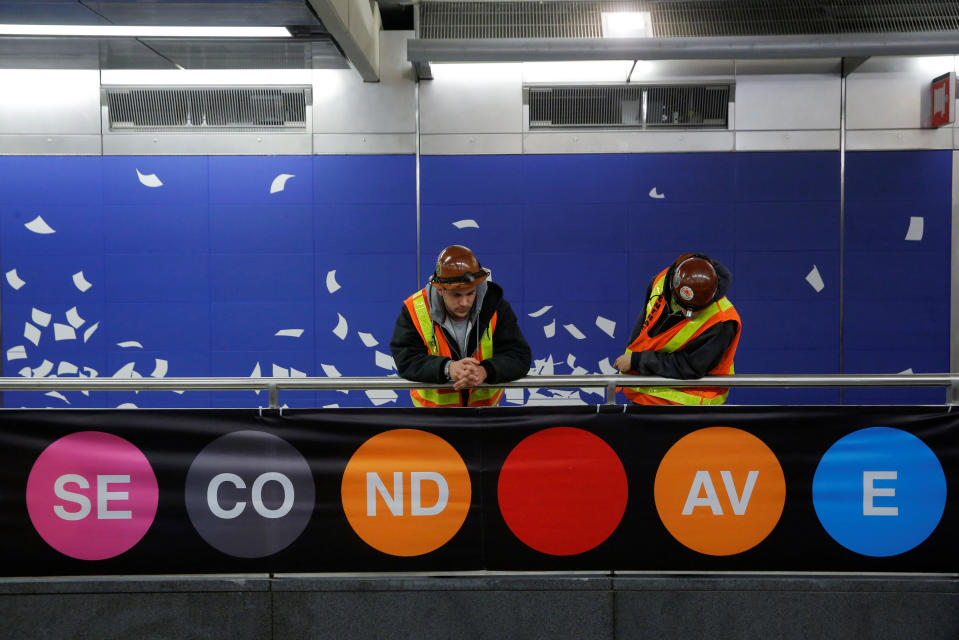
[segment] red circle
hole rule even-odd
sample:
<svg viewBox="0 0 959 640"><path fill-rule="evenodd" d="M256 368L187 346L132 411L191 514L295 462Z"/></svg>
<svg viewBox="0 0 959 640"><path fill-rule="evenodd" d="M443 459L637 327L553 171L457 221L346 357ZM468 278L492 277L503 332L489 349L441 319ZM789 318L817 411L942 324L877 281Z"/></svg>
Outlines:
<svg viewBox="0 0 959 640"><path fill-rule="evenodd" d="M509 528L523 543L540 552L563 556L579 554L598 546L610 536L621 520L625 510L628 493L626 473L620 460L611 447L599 437L581 429L566 427L554 427L532 434L518 444L504 462L498 480L498 499L501 512Z"/></svg>

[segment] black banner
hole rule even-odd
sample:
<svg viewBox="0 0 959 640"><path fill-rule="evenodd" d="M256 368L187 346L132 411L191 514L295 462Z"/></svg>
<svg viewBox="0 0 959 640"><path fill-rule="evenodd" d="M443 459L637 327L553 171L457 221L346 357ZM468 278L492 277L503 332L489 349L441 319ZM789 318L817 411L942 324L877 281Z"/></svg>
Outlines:
<svg viewBox="0 0 959 640"><path fill-rule="evenodd" d="M0 413L0 506L5 576L180 573L543 570L956 572L957 505L946 488L956 480L959 419L943 407L598 407L462 409L347 409L256 412L247 410L5 410Z"/></svg>

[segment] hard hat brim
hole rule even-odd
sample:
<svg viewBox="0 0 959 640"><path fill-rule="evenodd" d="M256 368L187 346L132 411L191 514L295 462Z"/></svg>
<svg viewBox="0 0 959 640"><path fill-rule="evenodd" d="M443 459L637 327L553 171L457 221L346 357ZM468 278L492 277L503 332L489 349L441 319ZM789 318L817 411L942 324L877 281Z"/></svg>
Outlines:
<svg viewBox="0 0 959 640"><path fill-rule="evenodd" d="M488 279L490 275L490 270L481 267L481 271L477 273L469 273L453 278L438 278L435 274L429 278L429 283L436 288L444 290L456 290L475 287L482 282Z"/></svg>

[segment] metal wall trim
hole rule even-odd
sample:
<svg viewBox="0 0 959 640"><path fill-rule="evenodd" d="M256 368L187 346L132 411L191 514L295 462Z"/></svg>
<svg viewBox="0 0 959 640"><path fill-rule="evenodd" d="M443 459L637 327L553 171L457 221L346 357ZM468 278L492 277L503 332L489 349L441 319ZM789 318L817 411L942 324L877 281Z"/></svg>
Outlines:
<svg viewBox="0 0 959 640"><path fill-rule="evenodd" d="M202 134L192 133L179 134L167 133L145 134L104 134L102 138L103 156L120 155L183 155L205 156L228 155L309 155L312 151L312 136L308 133L243 133L234 132Z"/></svg>
<svg viewBox="0 0 959 640"><path fill-rule="evenodd" d="M99 156L102 152L101 135L94 134L0 134L0 156L6 155L21 156Z"/></svg>
<svg viewBox="0 0 959 640"><path fill-rule="evenodd" d="M414 133L354 133L322 133L312 135L313 144L312 155L411 155L415 153L416 142Z"/></svg>
<svg viewBox="0 0 959 640"><path fill-rule="evenodd" d="M414 286L414 290L419 287L422 280L421 263L421 146L420 111L420 80L416 80L414 88L415 98L415 170L416 214L416 251L415 255L416 263L416 282Z"/></svg>
<svg viewBox="0 0 959 640"><path fill-rule="evenodd" d="M951 299L950 310L950 371L954 372L959 371L959 151L953 151L952 166L951 238ZM948 388L947 403L951 405L959 405L959 383L954 383Z"/></svg>

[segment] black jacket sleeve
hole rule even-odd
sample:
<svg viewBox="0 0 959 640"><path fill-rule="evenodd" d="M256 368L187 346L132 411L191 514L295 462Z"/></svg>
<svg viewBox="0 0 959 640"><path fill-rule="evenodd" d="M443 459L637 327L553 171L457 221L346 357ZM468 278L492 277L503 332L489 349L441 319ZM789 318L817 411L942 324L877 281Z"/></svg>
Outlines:
<svg viewBox="0 0 959 640"><path fill-rule="evenodd" d="M408 309L404 304L395 325L390 347L399 375L405 379L418 382L439 383L447 383L447 378L444 372L445 364L450 358L443 356L436 356L430 355L410 316Z"/></svg>
<svg viewBox="0 0 959 640"><path fill-rule="evenodd" d="M665 353L649 350L634 352L631 359L631 368L639 375L652 375L678 379L693 379L703 377L718 364L726 350L731 344L737 329L736 322L731 320L716 324L708 329L681 349L672 353Z"/></svg>
<svg viewBox="0 0 959 640"><path fill-rule="evenodd" d="M653 375L677 379L693 379L703 377L717 365L732 342L738 329L736 321L726 321L713 326L679 350L672 353L665 353L648 350L633 353L631 359L631 372L640 375ZM731 280L731 272L719 262L710 259L717 273L718 281L716 299L723 297L730 288ZM680 320L679 316L663 316L650 331L652 336L665 330ZM645 325L645 312L637 319L628 343L633 344ZM647 286L644 308L649 302L655 278ZM667 286L663 292L663 303L669 306L671 297ZM666 282L670 281L675 267L671 266L665 275ZM695 254L707 259L705 255Z"/></svg>
<svg viewBox="0 0 959 640"><path fill-rule="evenodd" d="M531 350L521 331L515 314L508 303L502 298L494 304L497 315L496 329L493 333L493 357L483 360L482 365L487 373L487 384L512 381L528 374L532 359ZM399 376L412 381L444 384L448 380L444 372L445 363L452 358L430 355L404 304L397 319L390 345ZM472 334L468 348L475 350L477 334ZM485 315L487 319L492 315L494 306L489 308ZM485 328L485 322L481 321L480 327Z"/></svg>
<svg viewBox="0 0 959 640"><path fill-rule="evenodd" d="M517 318L508 302L501 300L497 306L497 321L496 328L493 334L493 357L484 360L481 364L487 372L486 384L492 384L513 381L528 374L531 364L531 350L520 329Z"/></svg>

